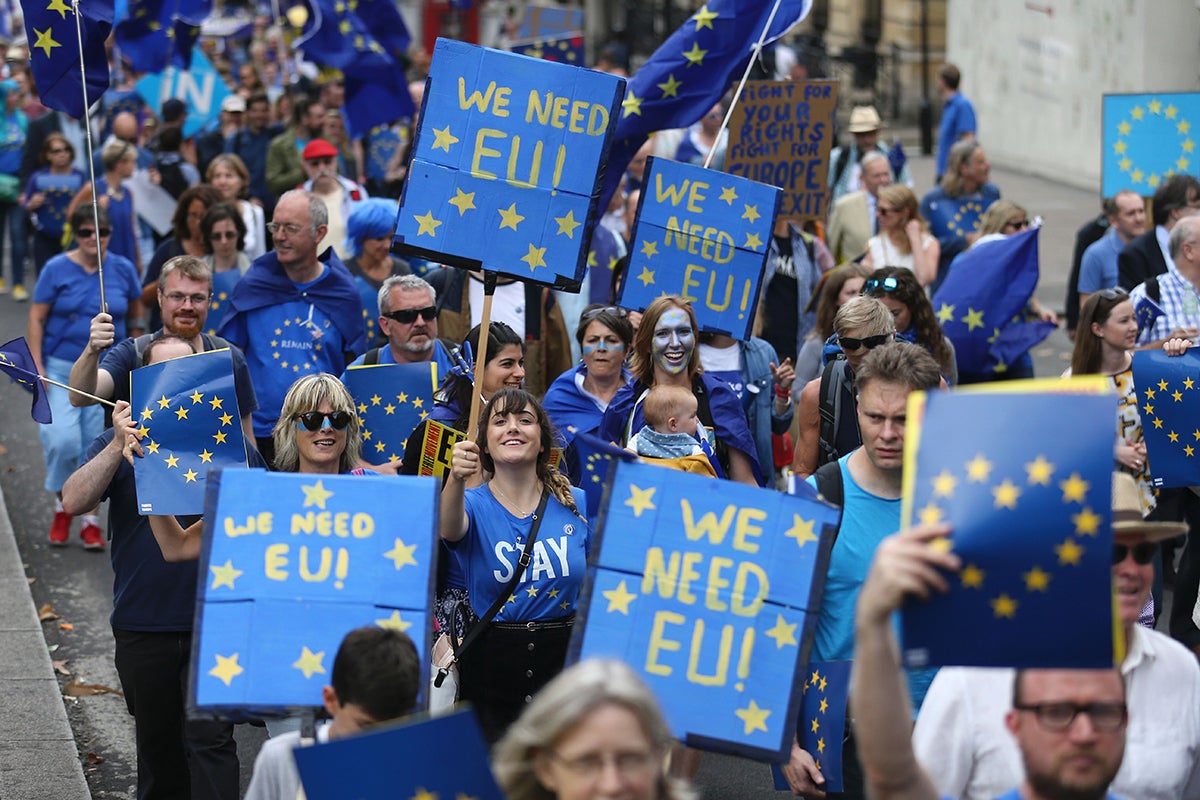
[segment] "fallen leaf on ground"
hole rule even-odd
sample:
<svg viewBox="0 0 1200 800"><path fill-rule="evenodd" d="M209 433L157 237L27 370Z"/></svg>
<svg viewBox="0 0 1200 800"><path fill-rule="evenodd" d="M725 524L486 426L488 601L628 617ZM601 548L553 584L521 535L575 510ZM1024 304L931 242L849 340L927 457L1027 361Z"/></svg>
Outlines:
<svg viewBox="0 0 1200 800"><path fill-rule="evenodd" d="M88 752L86 757L89 764L99 764L104 763L105 759L102 757L92 752Z"/></svg>
<svg viewBox="0 0 1200 800"><path fill-rule="evenodd" d="M75 697L89 696L108 693L123 697L123 692L104 685L96 684L89 684L73 681L67 685L64 689L65 694Z"/></svg>
<svg viewBox="0 0 1200 800"><path fill-rule="evenodd" d="M47 603L40 608L38 612L39 621L43 622L55 620L62 618L56 612L52 605Z"/></svg>
<svg viewBox="0 0 1200 800"><path fill-rule="evenodd" d="M52 660L52 664L55 671L63 675L68 676L72 675L66 667L68 660Z"/></svg>
<svg viewBox="0 0 1200 800"><path fill-rule="evenodd" d="M67 622L60 622L58 626L60 630L69 631L74 631L74 624Z"/></svg>

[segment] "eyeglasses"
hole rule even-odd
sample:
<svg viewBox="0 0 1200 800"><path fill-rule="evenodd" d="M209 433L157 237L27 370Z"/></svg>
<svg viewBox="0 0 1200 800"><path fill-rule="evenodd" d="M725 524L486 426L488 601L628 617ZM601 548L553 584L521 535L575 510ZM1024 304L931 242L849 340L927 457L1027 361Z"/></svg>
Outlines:
<svg viewBox="0 0 1200 800"><path fill-rule="evenodd" d="M653 751L641 751L637 750L621 751L611 754L589 753L573 758L564 758L551 750L545 750L548 756L579 777L585 779L596 779L602 774L607 764L611 762L619 773L626 776L647 774L656 764L659 756Z"/></svg>
<svg viewBox="0 0 1200 800"><path fill-rule="evenodd" d="M210 239L214 241L230 240L234 240L238 238L238 233L235 231L228 231L224 232L212 232L210 235Z"/></svg>
<svg viewBox="0 0 1200 800"><path fill-rule="evenodd" d="M307 163L316 166L333 164L334 160L333 157L321 157L317 158L306 159Z"/></svg>
<svg viewBox="0 0 1200 800"><path fill-rule="evenodd" d="M94 237L96 230L93 228L80 228L76 230L76 237L80 239L88 239ZM110 228L101 227L99 230L101 239L102 238L110 236L112 232Z"/></svg>
<svg viewBox="0 0 1200 800"><path fill-rule="evenodd" d="M1128 292L1124 289L1120 287L1113 287L1100 290L1096 293L1102 298L1110 301L1128 297Z"/></svg>
<svg viewBox="0 0 1200 800"><path fill-rule="evenodd" d="M895 291L898 287L899 283L896 277L890 276L882 279L872 279L865 282L863 292L868 293L878 289L887 292Z"/></svg>
<svg viewBox="0 0 1200 800"><path fill-rule="evenodd" d="M1135 564L1146 565L1151 563L1158 549L1157 543L1151 542L1142 542L1132 546L1113 544L1112 564L1116 565L1122 563L1130 553L1132 553Z"/></svg>
<svg viewBox="0 0 1200 800"><path fill-rule="evenodd" d="M406 325L414 323L419 315L426 322L432 321L437 315L437 307L433 305L417 309L405 309L393 311L381 315L400 324Z"/></svg>
<svg viewBox="0 0 1200 800"><path fill-rule="evenodd" d="M893 334L888 333L858 338L838 336L838 342L844 352L850 352L855 351L865 347L868 351L891 341Z"/></svg>
<svg viewBox="0 0 1200 800"><path fill-rule="evenodd" d="M273 236L278 235L281 231L285 233L289 236L294 236L299 234L305 229L304 227L293 223L281 224L274 222L270 222L265 225L268 232Z"/></svg>
<svg viewBox="0 0 1200 800"><path fill-rule="evenodd" d="M352 415L348 412L339 410L327 413L312 411L296 415L295 420L306 429L310 431L317 431L323 428L325 420L328 420L329 426L336 430L343 430L351 423Z"/></svg>
<svg viewBox="0 0 1200 800"><path fill-rule="evenodd" d="M64 147L55 147L57 148L52 148L47 151L49 155L50 154L70 153L71 152L70 148Z"/></svg>
<svg viewBox="0 0 1200 800"><path fill-rule="evenodd" d="M1023 219L1019 220L1006 222L1005 227L1010 227L1018 230L1022 230L1028 228L1030 224L1028 219Z"/></svg>
<svg viewBox="0 0 1200 800"><path fill-rule="evenodd" d="M1035 712L1039 724L1048 731L1061 732L1068 730L1073 724L1079 713L1086 713L1096 731L1107 733L1117 732L1123 728L1127 721L1128 712L1125 703L1093 703L1080 705L1066 702L1057 703L1027 704L1014 704L1015 709Z"/></svg>
<svg viewBox="0 0 1200 800"><path fill-rule="evenodd" d="M207 303L210 297L210 294L186 294L175 292L167 294L163 298L175 305L182 305L189 302L194 306L201 306Z"/></svg>

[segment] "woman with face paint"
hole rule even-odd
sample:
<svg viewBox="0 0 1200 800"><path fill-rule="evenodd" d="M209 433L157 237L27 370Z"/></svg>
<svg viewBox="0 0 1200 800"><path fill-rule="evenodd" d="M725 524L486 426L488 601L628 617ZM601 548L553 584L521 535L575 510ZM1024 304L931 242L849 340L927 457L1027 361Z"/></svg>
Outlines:
<svg viewBox="0 0 1200 800"><path fill-rule="evenodd" d="M715 433L717 455L725 475L733 480L753 485L764 485L754 441L741 403L726 382L704 374L697 350L697 328L690 304L679 295L659 297L646 308L634 339L631 366L634 379L619 390L607 408L600 429L600 436L623 447L631 436L645 424L641 406L650 388L656 385L675 385L689 388L697 396L700 421Z"/></svg>

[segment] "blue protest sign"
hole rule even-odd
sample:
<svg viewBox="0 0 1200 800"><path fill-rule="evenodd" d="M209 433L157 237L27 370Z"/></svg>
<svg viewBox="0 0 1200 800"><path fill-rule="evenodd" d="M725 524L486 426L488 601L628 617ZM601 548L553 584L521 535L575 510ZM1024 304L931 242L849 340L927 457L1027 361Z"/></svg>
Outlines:
<svg viewBox="0 0 1200 800"><path fill-rule="evenodd" d="M206 482L210 470L247 465L243 430L241 426L230 350L226 348L189 355L133 370L130 376L131 407L142 432L143 457L133 459L140 514L199 514L204 510Z"/></svg>
<svg viewBox="0 0 1200 800"><path fill-rule="evenodd" d="M698 323L703 330L727 333L742 341L750 338L781 191L774 187L697 166L650 157L630 245L629 266L617 304L630 309L643 309L662 294L678 294L690 300Z"/></svg>
<svg viewBox="0 0 1200 800"><path fill-rule="evenodd" d="M688 746L782 761L791 745L800 698L798 673L806 664L816 624L833 532L840 512L831 506L773 491L674 471L646 463L615 463L585 589L586 600L570 646L574 656L620 658L640 672L662 704L674 735Z"/></svg>
<svg viewBox="0 0 1200 800"><path fill-rule="evenodd" d="M437 365L433 361L414 364L361 365L347 368L345 386L354 399L361 423L363 442L363 458L373 464L396 460L403 457L408 437L422 420L428 417L433 405L433 398L437 380Z"/></svg>
<svg viewBox="0 0 1200 800"><path fill-rule="evenodd" d="M906 603L901 610L903 651L909 668L950 665L1029 668L1102 668L1113 666L1113 631L1111 517L1112 448L1116 402L1114 395L1071 394L1060 383L1058 393L933 392L924 396L924 414L918 411L922 397L910 395L905 467L904 526L945 522L954 528L948 544L964 564L946 593Z"/></svg>
<svg viewBox="0 0 1200 800"><path fill-rule="evenodd" d="M1181 356L1172 357L1159 350L1135 351L1133 361L1133 378L1147 451L1148 468L1154 487L1163 488L1200 485L1200 353L1200 349L1192 348Z"/></svg>
<svg viewBox="0 0 1200 800"><path fill-rule="evenodd" d="M566 35L582 35L584 31L585 17L584 10L579 8L566 8L528 3L518 21L514 38L520 41Z"/></svg>
<svg viewBox="0 0 1200 800"><path fill-rule="evenodd" d="M1151 196L1163 180L1175 173L1197 175L1199 166L1191 127L1200 124L1200 93L1164 93L1145 94L1107 94L1103 96L1102 137L1102 192L1105 197L1111 197L1121 190L1130 189L1143 196Z"/></svg>
<svg viewBox="0 0 1200 800"><path fill-rule="evenodd" d="M306 798L310 800L342 800L347 797L362 800L452 800L500 800L504 797L490 770L486 743L471 710L461 710L448 715L404 721L392 726L371 729L365 733L296 749L294 755ZM453 750L452 767L447 761L448 745Z"/></svg>
<svg viewBox="0 0 1200 800"><path fill-rule="evenodd" d="M398 211L395 241L402 251L456 266L479 268L551 285L575 284L584 277L591 228L597 217L598 194L611 139L610 123L622 99L625 81L614 76L440 38L435 48L412 161Z"/></svg>
<svg viewBox="0 0 1200 800"><path fill-rule="evenodd" d="M161 73L147 75L136 83L137 91L156 114L161 114L162 103L171 98L178 98L186 104L188 113L183 129L184 137L191 137L201 130L205 125L219 117L221 104L224 98L231 93L224 81L201 50L197 49L192 52L191 69L185 70L170 65Z"/></svg>
<svg viewBox="0 0 1200 800"><path fill-rule="evenodd" d="M377 625L403 630L415 641L423 665L431 622L430 607L435 571L434 547L437 524L437 480L419 477L325 476L228 469L209 477L189 707L206 716L247 708L289 708L319 705L322 686L329 681L333 658L344 635L358 626Z"/></svg>

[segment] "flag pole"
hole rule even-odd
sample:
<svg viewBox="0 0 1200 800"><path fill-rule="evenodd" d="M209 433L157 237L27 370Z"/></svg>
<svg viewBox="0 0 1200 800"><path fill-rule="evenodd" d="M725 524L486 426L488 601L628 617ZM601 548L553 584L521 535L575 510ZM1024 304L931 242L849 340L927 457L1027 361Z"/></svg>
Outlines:
<svg viewBox="0 0 1200 800"><path fill-rule="evenodd" d="M707 154L702 165L706 169L710 167L716 152L716 143L727 129L730 122L734 108L739 100L745 85L748 80L755 61L759 59L769 30L778 11L782 4L782 0L775 0L774 4L757 41L752 47L752 55L737 86L732 100L714 140L714 145Z"/></svg>
<svg viewBox="0 0 1200 800"><path fill-rule="evenodd" d="M38 379L45 383L59 387L75 393L111 408L115 408L115 402L107 400L46 377L39 374Z"/></svg>
<svg viewBox="0 0 1200 800"><path fill-rule="evenodd" d="M82 26L78 0L71 0L76 23L80 63L85 129L86 148L89 179L92 192L93 221L96 240L100 302L100 311L107 313L103 273L103 255L101 246L100 227L98 212L98 198L96 188L90 106L88 100L86 71L82 37Z"/></svg>
<svg viewBox="0 0 1200 800"><path fill-rule="evenodd" d="M492 303L497 281L497 273L486 269L483 273L484 283L484 295L481 313L480 331L478 339L478 348L475 356L473 369L474 379L471 408L469 414L467 435L469 440L475 439L478 428L483 399L481 395L487 363L487 349L489 345Z"/></svg>

